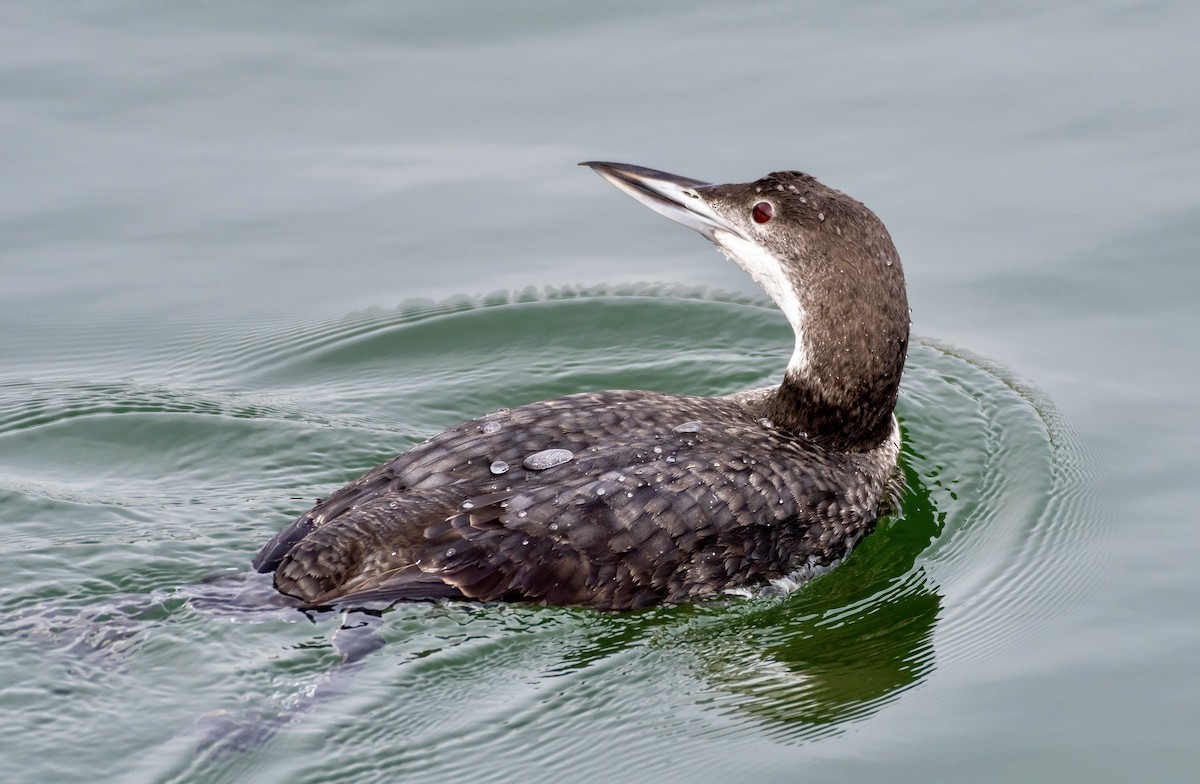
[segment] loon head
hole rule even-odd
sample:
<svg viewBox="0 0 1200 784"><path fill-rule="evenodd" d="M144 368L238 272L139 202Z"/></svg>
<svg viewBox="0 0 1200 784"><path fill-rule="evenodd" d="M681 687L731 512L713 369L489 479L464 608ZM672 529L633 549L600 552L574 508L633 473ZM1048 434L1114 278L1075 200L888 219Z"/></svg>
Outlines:
<svg viewBox="0 0 1200 784"><path fill-rule="evenodd" d="M903 272L898 254L884 224L863 204L801 172L777 171L749 184L714 184L633 165L605 162L585 162L600 175L647 207L702 234L751 276L783 311L795 334L795 349L767 412L773 421L832 448L854 450L873 449L889 436L909 338L909 315Z"/></svg>

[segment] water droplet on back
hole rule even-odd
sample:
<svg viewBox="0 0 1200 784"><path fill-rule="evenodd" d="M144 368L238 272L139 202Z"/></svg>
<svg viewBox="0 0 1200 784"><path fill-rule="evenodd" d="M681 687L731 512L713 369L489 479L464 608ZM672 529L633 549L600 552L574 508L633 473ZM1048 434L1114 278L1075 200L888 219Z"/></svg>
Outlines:
<svg viewBox="0 0 1200 784"><path fill-rule="evenodd" d="M700 421L688 421L676 426L671 431L675 433L685 433L698 432L703 427Z"/></svg>
<svg viewBox="0 0 1200 784"><path fill-rule="evenodd" d="M500 475L506 473L510 467L508 463L501 460L497 460L492 463L489 469L492 474Z"/></svg>
<svg viewBox="0 0 1200 784"><path fill-rule="evenodd" d="M527 456L523 462L524 467L531 470L543 470L563 464L572 460L575 456L571 451L564 449L546 449Z"/></svg>
<svg viewBox="0 0 1200 784"><path fill-rule="evenodd" d="M495 421L486 421L481 427L482 432L486 434L493 434L498 433L501 429L500 423Z"/></svg>

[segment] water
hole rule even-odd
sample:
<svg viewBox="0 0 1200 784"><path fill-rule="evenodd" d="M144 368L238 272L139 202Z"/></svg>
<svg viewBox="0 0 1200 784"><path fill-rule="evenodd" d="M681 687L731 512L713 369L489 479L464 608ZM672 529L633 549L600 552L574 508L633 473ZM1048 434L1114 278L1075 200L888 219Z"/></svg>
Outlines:
<svg viewBox="0 0 1200 784"><path fill-rule="evenodd" d="M129 2L80 5L67 14L22 1L0 10L0 172L0 600L0 756L10 781L794 780L985 781L1190 781L1200 761L1195 491L1199 371L1196 361L1200 183L1197 10L1185 3L947 5L610 4L603 7L191 4ZM585 389L629 387L714 395L772 382L790 354L787 324L747 280L699 238L631 203L574 162L590 159L629 161L708 180L746 180L777 168L803 168L870 204L890 227L905 261L916 334L900 402L906 484L896 512L841 566L794 593L618 615L532 607L410 606L370 621L382 647L350 628L365 618L306 617L235 597L257 589L241 577L255 549L315 498L445 426L498 408Z"/></svg>

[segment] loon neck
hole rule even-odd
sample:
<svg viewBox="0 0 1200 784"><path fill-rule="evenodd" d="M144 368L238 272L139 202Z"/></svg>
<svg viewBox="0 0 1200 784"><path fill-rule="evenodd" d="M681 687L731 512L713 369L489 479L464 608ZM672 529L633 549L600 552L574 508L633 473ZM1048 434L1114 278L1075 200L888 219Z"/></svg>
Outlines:
<svg viewBox="0 0 1200 784"><path fill-rule="evenodd" d="M894 296L842 296L840 292L822 291L820 285L801 296L803 317L793 320L796 344L782 382L766 404L766 414L776 426L804 436L826 448L841 451L866 451L881 445L890 435L909 338L906 300L902 290Z"/></svg>
<svg viewBox="0 0 1200 784"><path fill-rule="evenodd" d="M896 399L896 390L883 395L882 399L863 400L856 405L845 405L831 400L810 382L789 372L766 404L766 413L775 426L800 434L828 449L839 451L867 451L880 445L889 437L892 427L891 421Z"/></svg>

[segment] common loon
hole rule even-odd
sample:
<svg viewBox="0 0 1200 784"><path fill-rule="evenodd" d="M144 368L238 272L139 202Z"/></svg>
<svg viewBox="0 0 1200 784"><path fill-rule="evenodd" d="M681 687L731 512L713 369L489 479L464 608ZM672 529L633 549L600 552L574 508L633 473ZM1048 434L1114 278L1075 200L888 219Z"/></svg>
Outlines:
<svg viewBox="0 0 1200 784"><path fill-rule="evenodd" d="M775 172L749 184L713 184L628 164L587 162L599 175L649 208L702 234L751 276L783 311L795 333L795 346L780 386L714 398L636 391L586 392L491 413L448 430L355 479L288 525L256 554L255 569L274 573L274 586L306 608L434 599L502 600L615 609L694 601L787 579L836 562L874 525L901 444L894 411L908 344L909 313L900 259L882 222L862 204L800 172Z"/></svg>

